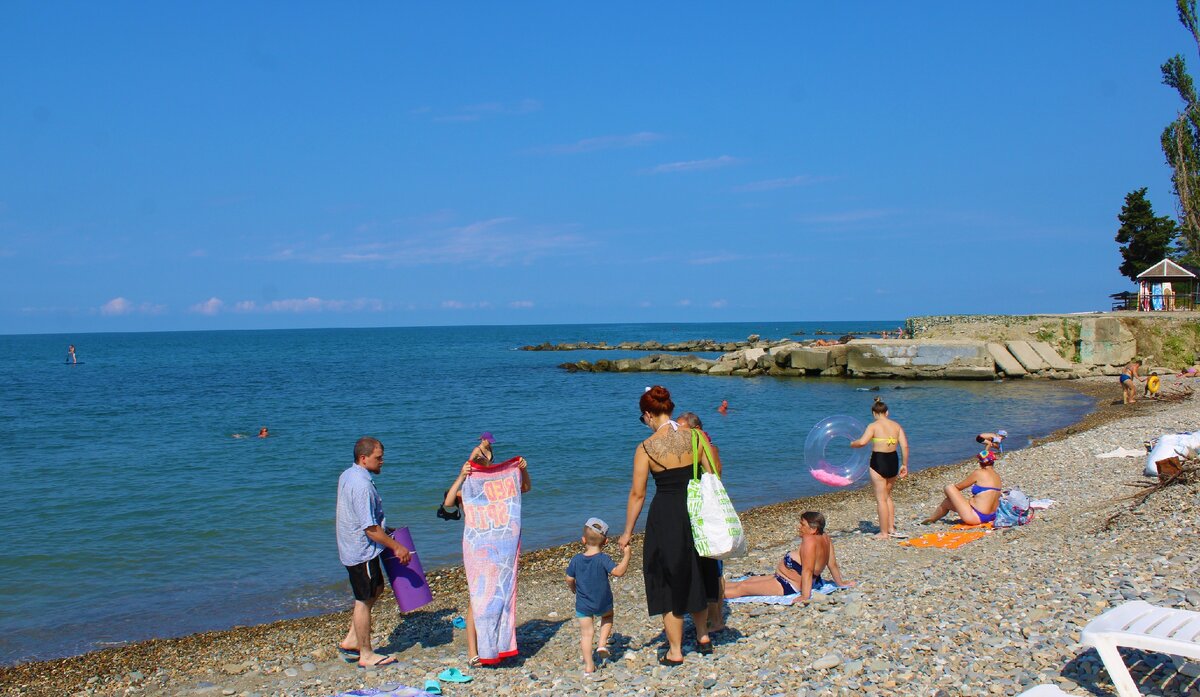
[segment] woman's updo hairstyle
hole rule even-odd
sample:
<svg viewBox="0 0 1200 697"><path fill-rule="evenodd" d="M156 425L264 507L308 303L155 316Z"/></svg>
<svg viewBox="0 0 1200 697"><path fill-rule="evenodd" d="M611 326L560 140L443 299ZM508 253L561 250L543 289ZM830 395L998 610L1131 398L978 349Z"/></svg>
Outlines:
<svg viewBox="0 0 1200 697"><path fill-rule="evenodd" d="M641 411L656 415L673 413L675 405L671 399L670 392L663 386L656 385L644 392L640 399L639 404Z"/></svg>
<svg viewBox="0 0 1200 697"><path fill-rule="evenodd" d="M872 414L883 414L888 412L888 408L886 404L879 397L875 397L872 408Z"/></svg>

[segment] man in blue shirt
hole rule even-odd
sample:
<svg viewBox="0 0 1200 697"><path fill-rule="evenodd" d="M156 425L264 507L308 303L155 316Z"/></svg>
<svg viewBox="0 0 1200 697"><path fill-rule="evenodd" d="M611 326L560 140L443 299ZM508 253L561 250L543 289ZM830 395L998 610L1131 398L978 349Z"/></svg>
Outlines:
<svg viewBox="0 0 1200 697"><path fill-rule="evenodd" d="M383 666L397 662L394 657L375 653L371 647L371 610L385 584L379 558L384 548L389 548L401 563L408 564L410 551L391 538L386 523L381 499L375 487L372 475L379 474L383 466L384 448L378 439L364 437L357 441L354 450L354 464L340 475L337 492L336 531L339 559L347 569L355 600L349 632L339 645L339 651L348 662L355 661L362 667Z"/></svg>

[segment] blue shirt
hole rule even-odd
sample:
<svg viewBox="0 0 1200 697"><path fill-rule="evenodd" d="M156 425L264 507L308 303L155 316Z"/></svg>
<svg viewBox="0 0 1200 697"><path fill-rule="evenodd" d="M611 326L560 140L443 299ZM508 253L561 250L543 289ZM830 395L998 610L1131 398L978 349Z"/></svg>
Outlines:
<svg viewBox="0 0 1200 697"><path fill-rule="evenodd" d="M616 566L611 557L604 553L599 553L591 556L581 553L574 556L568 564L566 575L575 579L576 585L576 612L588 616L603 616L613 609L613 597L609 583L608 576Z"/></svg>
<svg viewBox="0 0 1200 697"><path fill-rule="evenodd" d="M381 499L376 489L370 471L355 463L341 474L338 481L336 516L336 534L339 557L344 566L353 566L373 559L382 552L383 546L368 537L365 532L366 528L377 525L383 528L386 522Z"/></svg>

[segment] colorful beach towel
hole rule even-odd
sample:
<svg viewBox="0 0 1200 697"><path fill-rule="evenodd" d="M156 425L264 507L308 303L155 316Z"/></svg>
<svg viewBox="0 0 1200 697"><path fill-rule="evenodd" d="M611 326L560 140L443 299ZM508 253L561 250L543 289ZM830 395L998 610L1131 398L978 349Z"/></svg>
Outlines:
<svg viewBox="0 0 1200 697"><path fill-rule="evenodd" d="M993 526L990 522L982 525L973 525L959 524L954 526L947 532L937 532L929 533L913 539L901 541L899 545L927 548L956 549L968 543L979 539L993 531Z"/></svg>
<svg viewBox="0 0 1200 697"><path fill-rule="evenodd" d="M340 693L333 697L433 697L432 693L427 692L423 689L399 685L395 685L393 690L383 690L372 688L358 689Z"/></svg>
<svg viewBox="0 0 1200 697"><path fill-rule="evenodd" d="M474 623L477 632L479 657L484 664L493 664L517 654L515 607L521 527L521 473L518 466L519 456L492 466L483 466L473 463L473 471L463 484L461 491L464 515L463 553Z"/></svg>
<svg viewBox="0 0 1200 697"><path fill-rule="evenodd" d="M743 596L738 598L726 599L726 603L753 603L776 604L780 605L791 604L794 600L802 595L800 592L792 594L779 596ZM813 593L827 595L843 588L832 581L825 581L824 579L820 585L813 588Z"/></svg>

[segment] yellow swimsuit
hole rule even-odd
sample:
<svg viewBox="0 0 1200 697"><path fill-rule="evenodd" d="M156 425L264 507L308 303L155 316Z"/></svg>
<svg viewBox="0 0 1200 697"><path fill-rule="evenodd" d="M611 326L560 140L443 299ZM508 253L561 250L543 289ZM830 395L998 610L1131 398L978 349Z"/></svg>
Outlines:
<svg viewBox="0 0 1200 697"><path fill-rule="evenodd" d="M872 440L874 442L883 441L884 446L894 446L898 444L898 439L894 437L873 437Z"/></svg>

